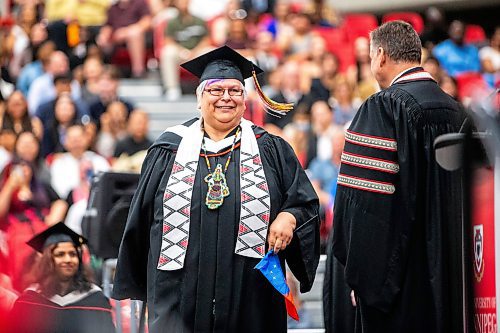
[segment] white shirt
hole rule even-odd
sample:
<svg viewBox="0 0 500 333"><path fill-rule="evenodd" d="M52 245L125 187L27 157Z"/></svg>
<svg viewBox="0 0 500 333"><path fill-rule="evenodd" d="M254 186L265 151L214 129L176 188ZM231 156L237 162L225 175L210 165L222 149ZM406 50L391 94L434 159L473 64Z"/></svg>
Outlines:
<svg viewBox="0 0 500 333"><path fill-rule="evenodd" d="M28 103L28 107L30 115L34 115L38 107L42 104L50 101L56 98L56 92L55 87L53 81L53 75L46 73L34 80L29 89L27 99ZM81 90L80 86L77 81L73 80L71 83L71 96L73 100L78 100L81 96Z"/></svg>
<svg viewBox="0 0 500 333"><path fill-rule="evenodd" d="M495 71L500 71L500 52L493 48L489 46L487 46L482 48L479 52L479 56L481 61L488 59L491 61Z"/></svg>
<svg viewBox="0 0 500 333"><path fill-rule="evenodd" d="M62 199L66 199L70 191L77 187L80 183L80 168L79 164L81 160L89 160L93 166L94 173L101 172L99 171L105 172L109 170L110 166L107 160L101 156L91 151L87 151L83 155L81 159L77 159L69 153L65 153L54 161L50 167L51 185L60 197Z"/></svg>

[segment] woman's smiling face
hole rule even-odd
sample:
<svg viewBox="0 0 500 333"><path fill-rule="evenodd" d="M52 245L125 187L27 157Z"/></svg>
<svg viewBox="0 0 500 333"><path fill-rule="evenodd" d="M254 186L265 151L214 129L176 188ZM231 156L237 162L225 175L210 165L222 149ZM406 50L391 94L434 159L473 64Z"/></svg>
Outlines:
<svg viewBox="0 0 500 333"><path fill-rule="evenodd" d="M239 124L246 108L245 103L245 99L241 82L235 79L225 79L212 82L208 84L202 94L200 106L203 119L206 124L215 129L225 130L228 128L234 128ZM217 96L212 95L222 93L222 95ZM241 97L237 95L241 93Z"/></svg>
<svg viewBox="0 0 500 333"><path fill-rule="evenodd" d="M67 281L73 278L76 274L78 270L79 262L78 254L77 250L72 242L61 242L54 248L52 254L54 262L55 271L60 281Z"/></svg>

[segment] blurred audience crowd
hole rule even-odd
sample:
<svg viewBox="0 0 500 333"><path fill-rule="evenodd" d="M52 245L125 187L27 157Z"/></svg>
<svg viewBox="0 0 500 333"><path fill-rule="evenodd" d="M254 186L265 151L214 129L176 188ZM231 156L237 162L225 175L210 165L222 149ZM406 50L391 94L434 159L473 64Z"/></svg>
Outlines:
<svg viewBox="0 0 500 333"><path fill-rule="evenodd" d="M123 75L141 79L147 77L149 71L159 69L166 100L173 101L180 98L193 78L179 68L179 64L226 43L265 70L265 76L260 79L266 94L278 102L294 102L296 107L284 117L277 118L266 113L250 87L246 118L287 140L310 177L320 198L323 216L322 237L325 242L332 224L332 211L345 131L362 102L380 89L370 70L369 31L388 20L403 19L412 24L421 37L424 50L422 65L436 80L443 90L466 105L477 95L484 96L500 86L500 27L487 32L480 26L459 21L448 22L440 9L431 7L423 15L413 12L386 14L381 19L371 14L341 14L321 0L297 1L283 0L12 0L8 13L3 13L0 30L0 287L18 293L31 283L23 268L33 259L33 251L24 243L36 233L61 220L81 234L81 221L87 203L92 176L101 171L114 170L137 173L151 141L148 137L148 110L139 110L132 101L118 95L118 86Z"/></svg>

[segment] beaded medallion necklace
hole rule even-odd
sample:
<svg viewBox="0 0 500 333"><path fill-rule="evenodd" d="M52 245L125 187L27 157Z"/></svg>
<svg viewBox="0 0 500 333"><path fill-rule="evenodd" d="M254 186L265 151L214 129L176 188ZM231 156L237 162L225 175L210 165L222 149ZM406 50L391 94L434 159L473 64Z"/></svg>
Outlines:
<svg viewBox="0 0 500 333"><path fill-rule="evenodd" d="M208 189L206 199L206 204L209 209L218 209L223 203L225 197L230 195L229 188L227 185L225 173L227 170L232 157L236 141L242 127L238 126L227 161L226 162L223 170L221 163L217 164L213 173L211 170L211 166L206 149L205 144L205 137L203 137L202 144L202 148L204 152L206 162L209 173L203 180L208 184Z"/></svg>

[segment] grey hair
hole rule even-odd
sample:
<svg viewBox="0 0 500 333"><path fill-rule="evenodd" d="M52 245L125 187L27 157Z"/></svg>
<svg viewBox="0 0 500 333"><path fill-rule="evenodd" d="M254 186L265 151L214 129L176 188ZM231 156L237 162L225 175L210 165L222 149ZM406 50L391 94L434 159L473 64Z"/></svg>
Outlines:
<svg viewBox="0 0 500 333"><path fill-rule="evenodd" d="M197 86L196 91L196 93L198 109L200 109L201 105L201 100L203 92L207 86L208 85L213 83L217 81L223 80L224 79L217 80L219 79L206 79L208 80L204 80ZM246 101L248 93L245 88L245 85L239 81L241 88L243 91L244 98Z"/></svg>
<svg viewBox="0 0 500 333"><path fill-rule="evenodd" d="M399 61L409 63L421 63L422 47L421 42L418 35L411 25L403 21L391 21L382 25L370 33L371 46L373 50L381 47L392 60L397 62Z"/></svg>

